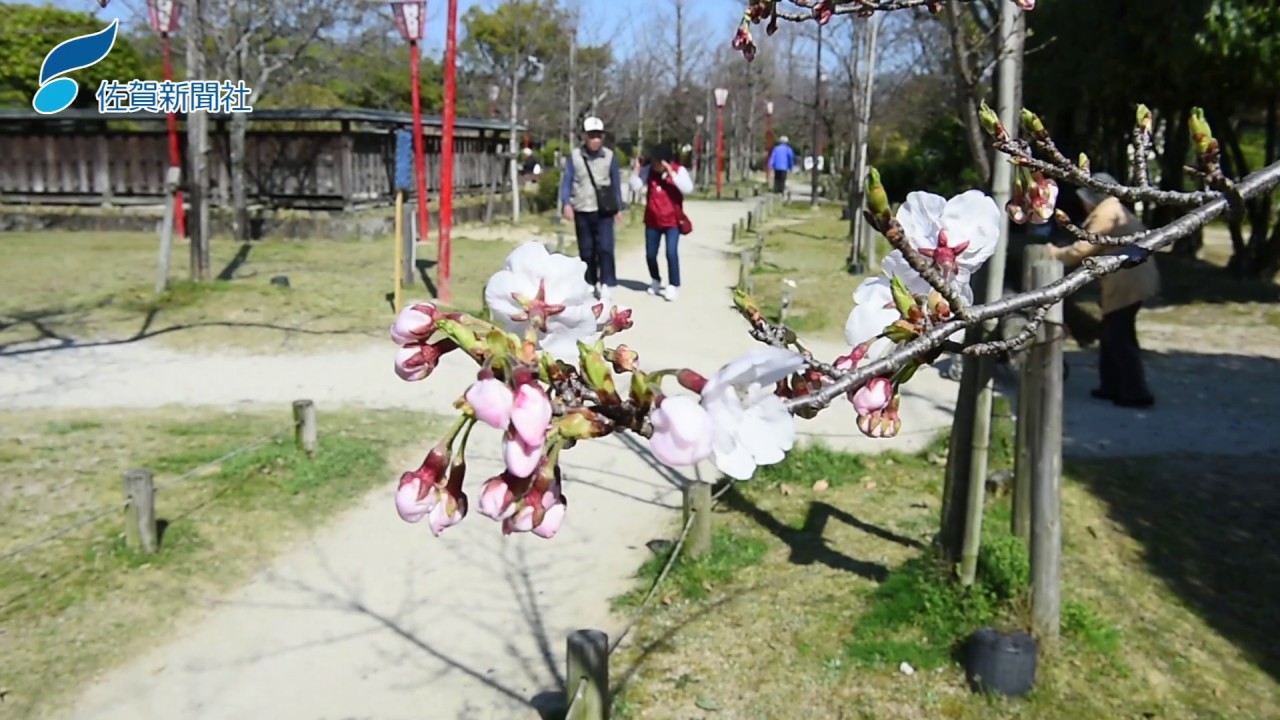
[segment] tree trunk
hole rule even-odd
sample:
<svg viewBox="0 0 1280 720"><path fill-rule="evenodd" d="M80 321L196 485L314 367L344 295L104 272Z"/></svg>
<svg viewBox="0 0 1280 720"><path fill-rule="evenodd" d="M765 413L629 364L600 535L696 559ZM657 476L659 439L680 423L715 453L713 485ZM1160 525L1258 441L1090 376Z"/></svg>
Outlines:
<svg viewBox="0 0 1280 720"><path fill-rule="evenodd" d="M975 167L982 176L984 185L990 185L992 165L978 113L981 101L980 78L975 77L971 66L970 49L965 33L962 14L967 12L961 0L949 0L946 20L946 24L952 47L952 70L955 77L957 111L965 126L965 138Z"/></svg>
<svg viewBox="0 0 1280 720"><path fill-rule="evenodd" d="M243 113L231 114L229 133L229 150L233 236L239 243L249 240L249 220L247 189L246 160L246 139L249 115Z"/></svg>

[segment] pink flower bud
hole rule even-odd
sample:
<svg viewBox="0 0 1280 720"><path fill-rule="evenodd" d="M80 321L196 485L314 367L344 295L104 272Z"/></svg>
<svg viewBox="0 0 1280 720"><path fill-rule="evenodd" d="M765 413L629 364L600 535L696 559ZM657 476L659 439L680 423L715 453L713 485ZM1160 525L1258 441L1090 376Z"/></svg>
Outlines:
<svg viewBox="0 0 1280 720"><path fill-rule="evenodd" d="M650 419L653 426L653 433L650 439L650 448L656 458L666 466L692 466L711 455L714 429L710 415L694 398L687 396L676 396L661 399L659 406L651 413Z"/></svg>
<svg viewBox="0 0 1280 720"><path fill-rule="evenodd" d="M553 412L551 402L544 389L534 381L520 385L515 393L511 414L511 424L519 438L529 447L540 447L544 443Z"/></svg>
<svg viewBox="0 0 1280 720"><path fill-rule="evenodd" d="M496 520L505 520L515 514L516 510L511 484L506 476L500 475L490 479L483 485L479 499L479 513Z"/></svg>
<svg viewBox="0 0 1280 720"><path fill-rule="evenodd" d="M529 505L524 505L517 510L512 516L503 521L502 527L504 535L521 532L529 532L533 530L535 522L534 518L535 508Z"/></svg>
<svg viewBox="0 0 1280 720"><path fill-rule="evenodd" d="M397 511L403 520L410 523L420 522L439 502L441 493L439 487L449 463L449 449L438 446L431 451L418 469L404 473L401 477L395 497Z"/></svg>
<svg viewBox="0 0 1280 720"><path fill-rule="evenodd" d="M685 368L678 371L676 376L677 381L681 386L697 394L701 393L707 382L706 378L700 374L690 369Z"/></svg>
<svg viewBox="0 0 1280 720"><path fill-rule="evenodd" d="M393 341L402 346L426 342L434 331L439 313L435 306L429 303L416 303L402 309L395 321L390 328L390 336Z"/></svg>
<svg viewBox="0 0 1280 720"><path fill-rule="evenodd" d="M447 338L430 344L415 344L401 347L397 354L395 362L395 371L398 376L407 381L419 381L429 376L437 366L441 357L446 353L456 349L457 345L451 340Z"/></svg>
<svg viewBox="0 0 1280 720"><path fill-rule="evenodd" d="M892 382L887 377L874 377L868 383L850 395L850 399L858 416L866 416L884 409L888 406L892 398L893 392Z"/></svg>
<svg viewBox="0 0 1280 720"><path fill-rule="evenodd" d="M479 420L499 430L505 430L511 421L514 398L512 390L503 382L491 377L476 382L465 392L465 398Z"/></svg>
<svg viewBox="0 0 1280 720"><path fill-rule="evenodd" d="M514 477L523 478L530 477L536 470L542 454L543 444L528 445L522 439L512 431L508 431L504 437L503 444L503 457L508 472Z"/></svg>
<svg viewBox="0 0 1280 720"><path fill-rule="evenodd" d="M563 523L567 508L562 496L559 502L546 509L541 520L532 530L534 534L545 539L549 539L555 536Z"/></svg>

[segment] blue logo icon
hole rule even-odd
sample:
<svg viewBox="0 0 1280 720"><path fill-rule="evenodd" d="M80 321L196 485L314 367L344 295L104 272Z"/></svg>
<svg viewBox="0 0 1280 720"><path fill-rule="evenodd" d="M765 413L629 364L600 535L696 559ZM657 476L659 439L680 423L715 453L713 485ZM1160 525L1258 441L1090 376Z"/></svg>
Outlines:
<svg viewBox="0 0 1280 720"><path fill-rule="evenodd" d="M117 35L119 20L115 19L104 29L98 32L68 39L52 49L42 62L39 78L40 86L32 100L32 107L38 113L47 115L59 113L69 107L77 97L79 90L78 84L74 79L64 76L68 73L93 66L103 60L113 48Z"/></svg>

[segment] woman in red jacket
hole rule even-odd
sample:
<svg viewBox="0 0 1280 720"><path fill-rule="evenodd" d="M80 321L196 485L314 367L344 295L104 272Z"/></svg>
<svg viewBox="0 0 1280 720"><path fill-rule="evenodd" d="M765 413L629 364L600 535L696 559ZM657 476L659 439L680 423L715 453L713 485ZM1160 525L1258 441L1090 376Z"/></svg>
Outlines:
<svg viewBox="0 0 1280 720"><path fill-rule="evenodd" d="M670 146L660 145L648 150L646 162L642 166L638 157L633 164L633 171L629 183L634 192L646 191L647 195L645 210L646 259L651 279L649 294L660 295L670 302L676 299L681 282L678 252L682 221L685 217L683 207L684 194L694 191L693 182L687 170L675 162ZM658 250L664 239L666 253L669 284L663 288L658 262Z"/></svg>

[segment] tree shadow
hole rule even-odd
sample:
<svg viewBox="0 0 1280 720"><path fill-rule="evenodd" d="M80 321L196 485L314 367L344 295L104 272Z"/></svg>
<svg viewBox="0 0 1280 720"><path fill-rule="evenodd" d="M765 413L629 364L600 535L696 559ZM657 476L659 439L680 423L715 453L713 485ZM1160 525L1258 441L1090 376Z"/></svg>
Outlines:
<svg viewBox="0 0 1280 720"><path fill-rule="evenodd" d="M789 561L797 565L821 564L834 569L848 572L878 583L886 579L890 571L885 565L856 559L832 549L824 536L828 522L833 519L881 539L916 549L923 549L923 543L861 520L849 513L823 502L811 502L802 527L798 529L785 524L741 494L737 487L732 487L721 497L721 502L730 509L746 516L786 544L791 550Z"/></svg>
<svg viewBox="0 0 1280 720"><path fill-rule="evenodd" d="M1246 653L1252 662L1280 681L1280 649L1274 641L1280 634L1280 539L1275 518L1280 515L1280 455L1273 453L1242 457L1203 455L1168 455L1107 462L1071 462L1069 472L1108 505L1108 515L1143 547L1142 557L1147 567L1215 630Z"/></svg>
<svg viewBox="0 0 1280 720"><path fill-rule="evenodd" d="M235 279L237 271L247 262L252 249L252 244L248 242L243 242L236 254L216 277L216 280L223 281L230 281Z"/></svg>
<svg viewBox="0 0 1280 720"><path fill-rule="evenodd" d="M135 343L173 333L209 328L246 328L261 329L315 336L336 336L369 335L368 330L316 330L264 322L208 321L174 324L161 327L153 327L161 310L155 307L149 308L144 312L137 330L123 337L115 338L88 340L56 332L49 327L48 321L59 317L85 312L82 307L69 308L52 308L16 314L0 324L0 331L27 323L39 334L38 338L0 344L0 358L23 356L65 350L105 347Z"/></svg>

